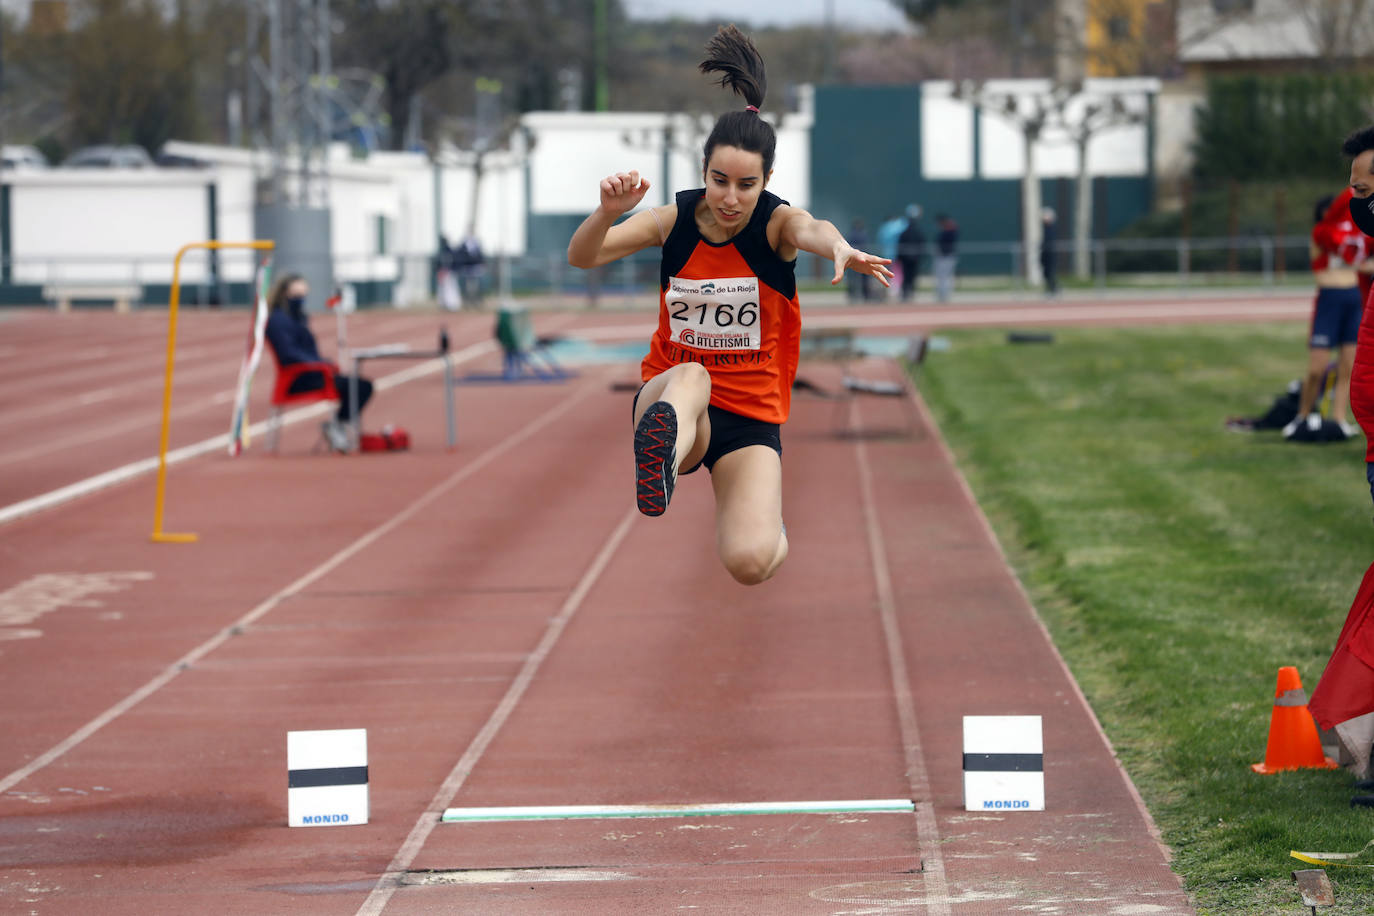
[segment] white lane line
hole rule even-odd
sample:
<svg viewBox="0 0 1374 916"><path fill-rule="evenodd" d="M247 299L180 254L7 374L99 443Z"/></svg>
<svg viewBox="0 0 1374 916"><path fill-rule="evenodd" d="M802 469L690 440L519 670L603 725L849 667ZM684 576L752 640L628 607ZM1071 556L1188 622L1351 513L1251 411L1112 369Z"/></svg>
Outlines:
<svg viewBox="0 0 1374 916"><path fill-rule="evenodd" d="M157 455L133 462L29 499L0 508L0 525L55 506L156 470L158 465ZM227 433L169 451L166 463L171 466L209 452L227 447L229 437ZM375 385L382 390L442 370L442 362L438 359L417 364L377 380ZM288 411L282 415L282 425L292 425L333 409L333 405L325 401ZM451 355L450 359L455 366L494 351L497 345L491 341L484 341L465 348ZM257 437L265 434L268 421L264 420L250 426L250 435ZM232 394L225 392L218 396L224 403Z"/></svg>
<svg viewBox="0 0 1374 916"><path fill-rule="evenodd" d="M117 389L113 388L105 388L85 393L77 398L77 404L83 406L104 401L114 397L116 394ZM63 405L58 404L51 408L40 412L61 412L67 408Z"/></svg>
<svg viewBox="0 0 1374 916"><path fill-rule="evenodd" d="M872 482L872 473L863 437L855 437L855 455L859 473L860 492L874 579L905 758L906 770L911 796L914 801L919 850L922 863L921 879L928 913L938 916L951 916L948 888L929 778L924 758L901 634L883 534L878 520ZM851 401L852 428L862 429L858 399Z"/></svg>
<svg viewBox="0 0 1374 916"><path fill-rule="evenodd" d="M6 393L19 393L32 389L48 389L56 386L69 385L94 379L113 380L117 376L127 376L116 380L122 385L135 380L160 384L165 373L165 350L161 355L161 366L153 362L159 355L151 353L125 353L115 354L114 359L63 371L53 371L53 363L49 359L42 368L36 368L22 377L6 383ZM61 364L71 366L64 358ZM179 353L178 362L183 358Z"/></svg>
<svg viewBox="0 0 1374 916"><path fill-rule="evenodd" d="M160 422L160 406L156 412L145 415L142 419L128 419L101 426L92 426L64 439L40 442L26 449L0 454L0 462L12 462L146 427ZM174 384L179 389L207 378L233 379L238 371L238 365L227 354L210 363L200 362L190 365L193 348L177 354ZM140 390L161 389L165 384L165 353L155 369L139 370L139 376L122 381L92 393L76 397L75 402L83 406L93 401L87 400L96 394L94 401L102 401L115 396L129 396ZM5 417L13 423L71 410L72 399L64 398L56 401L46 401L7 412ZM210 400L202 399L180 404L176 407L176 416L184 416L231 400L235 392L232 387L217 394ZM113 374L109 366L95 368L90 374L96 376ZM51 377L39 378L42 387L55 380ZM4 387L6 398L14 393L13 387Z"/></svg>
<svg viewBox="0 0 1374 916"><path fill-rule="evenodd" d="M358 911L356 916L378 916L385 908L433 830L440 824L444 812L513 711L567 626L625 538L639 513L636 506L631 507L603 544L601 549L565 601L559 613L550 622L541 641L529 656L496 708L460 758L412 829L390 864Z"/></svg>
<svg viewBox="0 0 1374 916"><path fill-rule="evenodd" d="M29 447L0 453L0 465L9 464L62 451L131 431L156 429L160 422L161 410L138 417L132 417L102 426L92 427L63 438L39 441ZM233 390L224 390L203 398L184 403L174 409L172 415L173 420L186 417L216 406L229 403L234 396Z"/></svg>
<svg viewBox="0 0 1374 916"><path fill-rule="evenodd" d="M91 736L152 695L180 674L278 606L281 602L297 594L410 519L441 496L517 446L585 400L595 388L586 384L582 389L502 441L413 501L405 508L258 605L234 623L183 656L147 683L84 725L67 738L19 769L0 780L0 793L5 792L74 749Z"/></svg>
<svg viewBox="0 0 1374 916"><path fill-rule="evenodd" d="M142 389L156 388L160 390L165 383L165 373L160 370L156 378L150 375L138 379L112 385L75 397L74 401L79 406L102 401L121 395L129 396ZM54 401L45 401L7 413L6 418L12 422L27 420L70 410L73 399L65 398ZM204 365L194 368L184 368L177 371L174 382L178 389L204 378L217 377L221 379L237 371L228 369L228 361L221 364ZM108 434L120 431L112 427L106 427L101 430Z"/></svg>
<svg viewBox="0 0 1374 916"><path fill-rule="evenodd" d="M157 455L133 462L29 499L0 508L0 526L4 524L87 495L98 490L118 484L156 470L159 464ZM209 452L228 447L228 433L170 451L167 455L167 465L171 466ZM325 412L332 405L322 402L293 410L282 416L283 425L290 425ZM261 421L249 427L251 435L260 436L266 433L267 421Z"/></svg>
<svg viewBox="0 0 1374 916"><path fill-rule="evenodd" d="M68 363L90 359L96 359L101 358L109 354L111 349L107 344L83 350L79 350L72 353L63 359L64 362Z"/></svg>
<svg viewBox="0 0 1374 916"><path fill-rule="evenodd" d="M16 462L143 428L160 421L160 411L140 418L129 418L102 426L92 426L61 439L42 441L14 451L0 453L0 464ZM239 368L236 361L231 367L226 358L224 362L178 369L175 380L179 386L208 377L232 378ZM149 375L110 386L108 392L92 400L99 401L145 388L161 388L165 383L164 373L165 359L163 355L154 376ZM11 421L26 420L70 410L71 401L65 399L55 402L46 402L8 412L5 417ZM235 393L233 389L226 389L210 397L180 404L174 410L174 417L182 417L231 401ZM402 381L388 383L389 376L380 381L384 388L430 373L413 369L396 373ZM556 320L546 323L555 330L571 322L575 316L559 316ZM177 365L182 365L191 351L177 354ZM75 399L78 405L86 405L88 395ZM95 367L94 373L109 372L108 367ZM13 394L13 389L7 386L3 391L7 397ZM413 320L404 323L413 333ZM52 378L44 378L39 380L45 386ZM317 415L322 411L314 410L309 416ZM400 319L392 323L402 326Z"/></svg>

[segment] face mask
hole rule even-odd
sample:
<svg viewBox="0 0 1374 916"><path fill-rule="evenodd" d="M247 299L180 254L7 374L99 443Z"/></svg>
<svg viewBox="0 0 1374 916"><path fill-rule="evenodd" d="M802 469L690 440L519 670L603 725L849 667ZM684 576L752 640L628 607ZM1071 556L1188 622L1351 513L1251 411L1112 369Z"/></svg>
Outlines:
<svg viewBox="0 0 1374 916"><path fill-rule="evenodd" d="M1365 235L1374 236L1374 195L1366 197L1351 197L1348 205L1351 217L1355 224Z"/></svg>
<svg viewBox="0 0 1374 916"><path fill-rule="evenodd" d="M306 297L290 297L285 300L288 308L293 315L300 315L304 310L306 302Z"/></svg>

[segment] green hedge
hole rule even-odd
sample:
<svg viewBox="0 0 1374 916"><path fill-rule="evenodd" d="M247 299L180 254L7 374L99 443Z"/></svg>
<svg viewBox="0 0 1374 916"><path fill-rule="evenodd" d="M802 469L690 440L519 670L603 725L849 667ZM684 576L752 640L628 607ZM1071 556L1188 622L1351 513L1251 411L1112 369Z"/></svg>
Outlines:
<svg viewBox="0 0 1374 916"><path fill-rule="evenodd" d="M1344 186L1344 173L1331 169L1324 180L1298 177L1288 181L1256 180L1235 183L1234 199L1230 180L1198 180L1194 182L1188 232L1189 239L1208 240L1234 238L1238 241L1235 268L1244 271L1257 271L1262 267L1254 239L1280 236L1304 241L1311 229L1315 204L1323 196L1338 194ZM1158 211L1133 223L1114 238L1123 239L1153 239L1173 241L1184 236L1183 214L1176 210ZM1172 251L1112 251L1108 257L1109 272L1170 272L1178 269L1176 254ZM1229 251L1218 249L1197 249L1193 252L1190 269L1200 271L1224 271L1232 265ZM1309 255L1305 244L1300 242L1284 250L1284 270L1303 271L1309 270ZM1234 235L1231 217L1232 206L1235 210Z"/></svg>
<svg viewBox="0 0 1374 916"><path fill-rule="evenodd" d="M1195 175L1198 179L1285 180L1301 177L1320 179L1339 178L1348 166L1340 151L1341 141L1353 130L1370 123L1374 86L1374 73L1217 76L1208 80L1206 102L1196 111Z"/></svg>

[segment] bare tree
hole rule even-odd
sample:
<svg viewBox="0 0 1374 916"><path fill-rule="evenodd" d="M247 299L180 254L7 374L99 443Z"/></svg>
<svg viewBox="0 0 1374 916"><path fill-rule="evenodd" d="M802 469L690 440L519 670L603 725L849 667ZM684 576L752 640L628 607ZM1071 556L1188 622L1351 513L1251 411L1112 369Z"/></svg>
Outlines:
<svg viewBox="0 0 1374 916"><path fill-rule="evenodd" d="M1024 253L1024 277L1029 284L1038 284L1040 280L1040 266L1033 254L1038 250L1041 238L1041 209L1040 180L1036 160L1036 146L1048 130L1064 127L1066 120L1066 109L1079 90L1075 87L1048 84L1043 88L1026 92L979 83L967 82L956 87L955 96L1006 120L1016 128L1022 140L1023 166L1021 181L1022 241Z"/></svg>
<svg viewBox="0 0 1374 916"><path fill-rule="evenodd" d="M980 80L966 80L956 83L955 96L1011 123L1022 139L1023 169L1021 181L1022 238L1025 280L1032 285L1040 283L1040 262L1034 255L1042 242L1040 177L1036 161L1036 146L1052 131L1073 135L1071 122L1074 101L1082 91L1085 68L1086 0L1055 0L1046 11L1043 4L1032 5L1024 0L1012 0L1007 24L1009 29L1007 44L1014 48L1025 47L1024 36L1048 34L1048 41L1037 41L1041 55L1049 58L1050 78L1039 87L994 86ZM991 4L983 0L966 0L965 4L905 3L893 0L913 17L912 6L920 9L928 19L943 6L965 6L986 13ZM1040 28L1030 27L1026 20L1027 14L1039 14ZM1092 136L1083 124L1080 131L1084 148ZM1087 183L1089 196L1092 188L1090 179Z"/></svg>
<svg viewBox="0 0 1374 916"><path fill-rule="evenodd" d="M4 32L5 65L0 98L0 134L6 143L28 144L40 141L49 146L64 128L68 118L64 102L66 75L65 59L67 36L63 33L47 33L31 22L22 30L12 16L0 12L0 27Z"/></svg>
<svg viewBox="0 0 1374 916"><path fill-rule="evenodd" d="M372 71L382 78L387 122L391 125L391 145L397 149L404 143L404 126L409 120L414 98L425 88L448 72L454 62L455 37L469 24L471 4L434 0L346 0L336 1L334 11L349 27L334 44L335 60L344 66L358 66Z"/></svg>
<svg viewBox="0 0 1374 916"><path fill-rule="evenodd" d="M1014 34L1001 43L1004 47L1032 49L1048 77L1041 88L1017 91L1004 86L993 91L985 80L963 81L958 95L1007 120L1022 138L1025 166L1022 178L1023 244L1026 251L1026 276L1029 282L1039 282L1039 263L1030 254L1038 249L1041 236L1039 178L1035 155L1036 143L1059 137L1073 145L1078 153L1073 227L1075 273L1085 277L1090 271L1090 241L1093 207L1093 184L1089 167L1091 142L1105 132L1141 123L1149 114L1136 100L1139 93L1112 92L1085 80L1090 70L1101 69L1108 60L1127 60L1155 72L1173 72L1179 51L1217 40L1238 24L1255 19L1241 9L1217 11L1210 0L1169 0L1155 16L1139 15L1138 4L1100 0L1090 7L1087 0L1009 0L995 5L987 0L969 0L955 4L892 1L901 8L920 11L922 24L935 25L942 16L987 14L994 5L1010 11L1005 23L1023 28L1031 43ZM1374 7L1374 0L1316 0L1311 4L1298 4L1313 21L1321 22L1328 31L1350 25L1357 8ZM1284 7L1291 21L1293 5L1279 0L1257 0L1270 13ZM1105 36L1096 47L1089 41L1092 34ZM1089 12L1098 18L1095 30L1089 28Z"/></svg>
<svg viewBox="0 0 1374 916"><path fill-rule="evenodd" d="M1374 25L1371 21L1374 5L1370 0L1312 0L1312 2L1296 4L1296 12L1306 24L1315 47L1315 61L1318 66L1336 68L1353 60L1369 57L1374 48Z"/></svg>
<svg viewBox="0 0 1374 916"><path fill-rule="evenodd" d="M1260 57L1270 59L1302 59L1318 69L1338 69L1374 55L1374 3L1369 0L1256 0L1252 3L1219 4L1210 0L1171 0L1176 6L1178 44L1180 53L1206 60L1250 60Z"/></svg>
<svg viewBox="0 0 1374 916"><path fill-rule="evenodd" d="M1089 168L1089 147L1093 138L1112 128L1139 124L1145 121L1149 114L1136 107L1122 94L1114 94L1088 102L1065 126L1077 152L1077 167L1074 224L1073 266L1075 276L1085 279L1091 275L1090 240L1094 200L1092 177Z"/></svg>
<svg viewBox="0 0 1374 916"><path fill-rule="evenodd" d="M181 16L169 23L152 0L90 0L77 19L83 24L71 32L67 45L66 101L71 139L77 143L123 142L140 144L154 152L171 136L194 136L197 132L194 98L195 81L189 44Z"/></svg>

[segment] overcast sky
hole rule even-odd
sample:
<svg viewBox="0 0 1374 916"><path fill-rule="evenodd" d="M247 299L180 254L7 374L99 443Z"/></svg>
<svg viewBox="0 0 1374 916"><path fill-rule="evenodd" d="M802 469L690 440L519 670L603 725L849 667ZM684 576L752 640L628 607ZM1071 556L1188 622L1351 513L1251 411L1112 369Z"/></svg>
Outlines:
<svg viewBox="0 0 1374 916"><path fill-rule="evenodd" d="M675 15L694 20L710 20L747 22L752 25L781 26L801 24L822 24L826 19L827 7L831 7L837 25L843 28L867 30L905 29L906 21L902 13L887 0L749 0L743 3L738 0L621 0L631 18L661 18Z"/></svg>
<svg viewBox="0 0 1374 916"><path fill-rule="evenodd" d="M821 24L826 20L827 7L831 7L837 26L848 29L873 30L905 29L907 24L904 16L887 0L744 0L621 0L632 18L664 18L675 15L694 20L713 20L723 23L737 21L757 26L783 26L799 24ZM0 0L0 7L26 20L32 0Z"/></svg>

